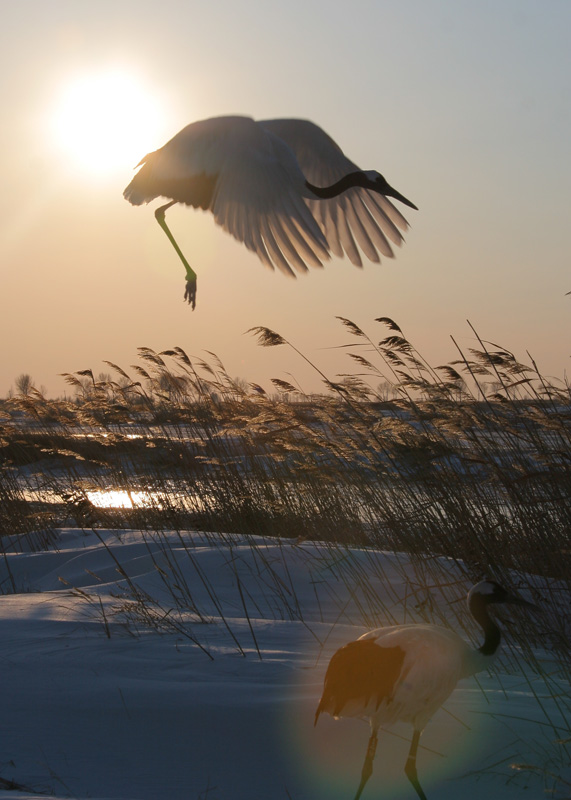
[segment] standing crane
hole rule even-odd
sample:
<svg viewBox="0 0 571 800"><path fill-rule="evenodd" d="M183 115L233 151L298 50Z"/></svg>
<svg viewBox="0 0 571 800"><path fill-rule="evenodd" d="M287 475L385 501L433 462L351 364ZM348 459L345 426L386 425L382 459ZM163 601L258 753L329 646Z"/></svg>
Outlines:
<svg viewBox="0 0 571 800"><path fill-rule="evenodd" d="M341 257L346 253L354 265L363 266L359 247L370 261L380 262L379 254L393 258L390 242L399 246L408 223L387 197L396 199L414 209L418 208L389 185L383 176L375 171L362 171L346 157L333 139L311 121L293 119L258 121L240 115L201 120L185 127L160 149L146 155L139 164L140 169L123 193L132 205L141 205L162 196L170 200L155 211L155 216L186 269L186 288L184 298L195 309L198 277L186 260L165 221L165 213L173 204L180 203L212 212L216 223L255 253L265 265L295 277L294 271L307 272L308 266L321 267L331 254Z"/></svg>
<svg viewBox="0 0 571 800"><path fill-rule="evenodd" d="M413 724L413 736L404 771L421 800L427 800L417 776L416 759L420 736L429 719L451 694L460 679L468 677L489 667L498 651L501 639L500 629L488 614L488 605L508 603L537 608L493 581L483 581L472 587L467 596L469 612L484 631L484 643L477 649L473 649L455 633L446 628L429 624L405 624L372 630L341 648L332 657L325 676L323 693L315 714L315 725L321 713L326 712L335 717L358 717L368 719L372 729L355 800L359 799L372 773L379 727L400 721Z"/></svg>

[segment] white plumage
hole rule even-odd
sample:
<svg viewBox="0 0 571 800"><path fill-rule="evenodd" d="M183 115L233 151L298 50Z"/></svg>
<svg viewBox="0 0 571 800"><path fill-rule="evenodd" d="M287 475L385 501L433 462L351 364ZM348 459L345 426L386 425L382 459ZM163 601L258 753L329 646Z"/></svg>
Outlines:
<svg viewBox="0 0 571 800"><path fill-rule="evenodd" d="M509 592L493 581L484 581L473 587L468 594L469 611L485 632L485 641L476 651L454 632L439 626L424 624L399 625L373 630L341 648L332 657L326 673L323 693L316 712L315 723L323 711L335 717L363 717L370 721L371 735L355 800L359 798L371 774L379 727L401 721L413 725L413 735L405 772L421 800L427 800L417 777L416 756L420 734L432 716L451 694L459 680L470 676L488 667L496 655L501 639L500 631L487 612L487 606L494 603L508 603L531 606L528 602Z"/></svg>
<svg viewBox="0 0 571 800"><path fill-rule="evenodd" d="M361 250L369 260L379 262L380 255L393 256L390 242L400 246L407 221L386 197L393 197L413 208L413 204L391 187L378 172L360 170L322 129L309 121L288 119L257 122L247 117L234 116L209 119L188 125L160 149L145 156L139 164L141 168L124 192L125 198L135 206L162 196L171 200L154 213L187 269L187 288L185 297L194 307L196 296L196 274L184 257L164 221L165 210L178 202L211 211L216 223L256 254L267 267L279 269L289 275L322 265L333 254L340 257L346 254L355 265L362 266Z"/></svg>

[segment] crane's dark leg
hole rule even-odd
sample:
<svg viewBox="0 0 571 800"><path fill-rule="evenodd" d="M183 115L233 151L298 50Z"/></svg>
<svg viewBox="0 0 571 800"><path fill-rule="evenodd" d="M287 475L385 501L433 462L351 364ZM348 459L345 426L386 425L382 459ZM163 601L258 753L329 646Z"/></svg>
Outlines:
<svg viewBox="0 0 571 800"><path fill-rule="evenodd" d="M405 768L405 773L417 793L420 800L427 800L426 796L418 780L416 765L416 756L421 732L415 729L413 735L409 752Z"/></svg>
<svg viewBox="0 0 571 800"><path fill-rule="evenodd" d="M360 797L366 784L373 772L373 765L378 739L377 730L375 729L372 733L369 740L365 760L362 769L361 780L356 794L354 800L359 800Z"/></svg>
<svg viewBox="0 0 571 800"><path fill-rule="evenodd" d="M165 218L165 212L178 201L172 201L158 208L155 212L155 218L167 236L186 269L186 286L184 298L194 309L196 304L197 282L197 276L186 260L184 256L166 223Z"/></svg>

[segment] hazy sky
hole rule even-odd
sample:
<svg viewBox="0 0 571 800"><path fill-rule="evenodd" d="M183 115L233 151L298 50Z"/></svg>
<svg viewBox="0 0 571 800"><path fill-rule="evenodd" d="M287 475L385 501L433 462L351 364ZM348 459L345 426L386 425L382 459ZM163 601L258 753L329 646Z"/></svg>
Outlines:
<svg viewBox="0 0 571 800"><path fill-rule="evenodd" d="M105 370L104 358L129 368L140 345L161 350L178 345L194 356L214 350L232 373L270 388L269 378L295 373L307 390L318 385L300 361L282 349L261 349L243 332L257 324L276 329L333 376L352 368L343 351L330 348L350 341L334 316L350 317L377 338L386 334L373 318L391 316L435 365L456 357L450 333L466 348L474 345L466 319L485 337L524 356L529 349L544 373L563 378L569 358L571 219L571 3L567 0L375 0L349 3L332 0L155 1L3 0L0 60L2 79L0 259L1 396L23 371L54 395L64 391L59 373L82 369ZM236 112L260 118L303 117L318 122L363 169L377 169L421 210L405 210L411 226L397 258L356 270L346 258L294 281L265 269L254 255L215 226L211 215L176 206L169 213L170 226L199 277L196 311L183 304L184 270L153 217L153 206L133 208L121 196L139 159L193 120Z"/></svg>

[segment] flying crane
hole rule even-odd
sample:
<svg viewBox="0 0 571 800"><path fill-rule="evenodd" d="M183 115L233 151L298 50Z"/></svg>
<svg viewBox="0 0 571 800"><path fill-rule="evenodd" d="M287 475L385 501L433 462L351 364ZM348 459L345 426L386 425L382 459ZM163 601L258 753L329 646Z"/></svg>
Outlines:
<svg viewBox="0 0 571 800"><path fill-rule="evenodd" d="M124 196L133 206L147 203L161 196L170 201L156 209L155 216L186 269L186 286L184 298L195 309L198 277L184 256L166 223L165 212L177 202L212 212L216 223L256 254L267 267L277 268L289 276L308 271L308 266L319 267L333 255L340 257L346 254L355 266L362 266L361 251L370 261L379 262L380 256L393 257L392 243L400 246L407 221L388 198L393 198L414 209L418 208L390 185L379 172L360 170L322 129L310 121L294 119L255 121L248 117L230 116L207 119L188 125L161 148L145 156L138 165L139 170L124 192Z"/></svg>

